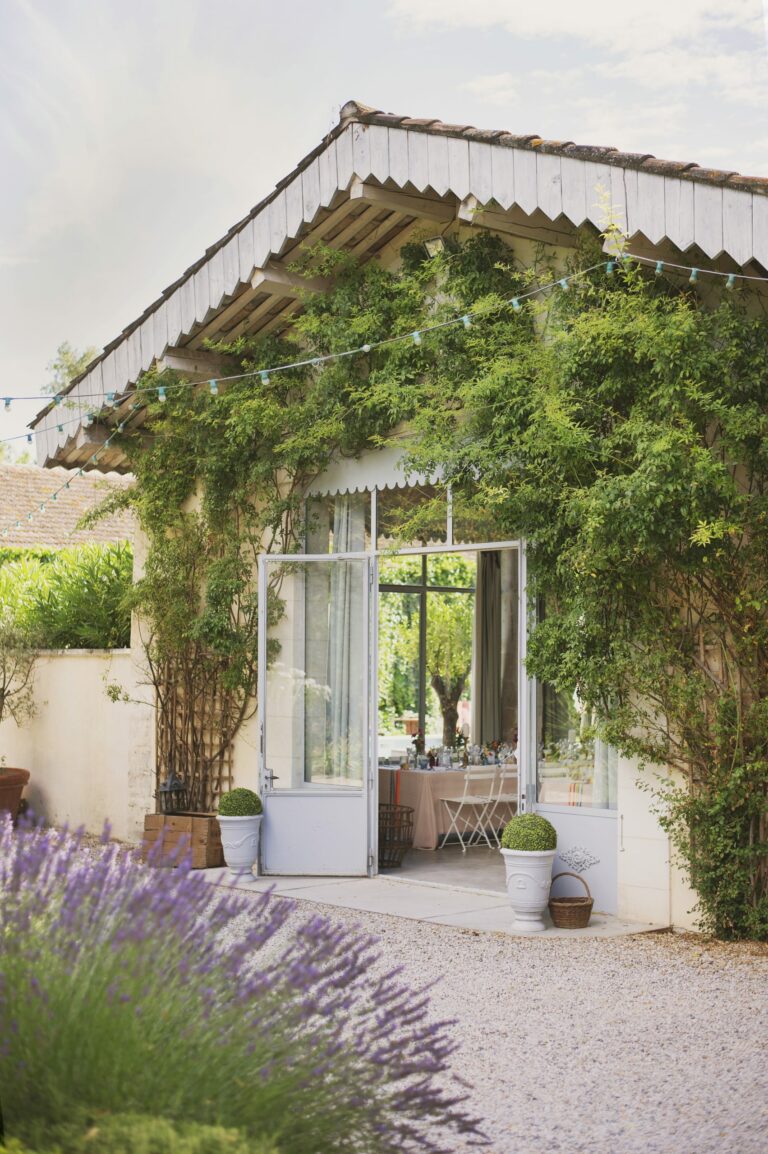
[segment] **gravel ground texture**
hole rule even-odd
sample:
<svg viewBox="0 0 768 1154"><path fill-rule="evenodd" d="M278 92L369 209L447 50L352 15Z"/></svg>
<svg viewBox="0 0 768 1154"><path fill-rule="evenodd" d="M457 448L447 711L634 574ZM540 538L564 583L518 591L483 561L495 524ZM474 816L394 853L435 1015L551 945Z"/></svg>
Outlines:
<svg viewBox="0 0 768 1154"><path fill-rule="evenodd" d="M768 946L726 945L688 934L660 933L608 939L528 939L452 928L383 915L365 914L298 901L292 919L323 911L332 921L358 927L380 938L381 967L401 965L417 986L439 978L431 996L433 1019L455 1019L454 1070L472 1086L469 1105L483 1120L491 1154L767 1154L768 1144ZM455 1152L478 1149L456 1142Z"/></svg>

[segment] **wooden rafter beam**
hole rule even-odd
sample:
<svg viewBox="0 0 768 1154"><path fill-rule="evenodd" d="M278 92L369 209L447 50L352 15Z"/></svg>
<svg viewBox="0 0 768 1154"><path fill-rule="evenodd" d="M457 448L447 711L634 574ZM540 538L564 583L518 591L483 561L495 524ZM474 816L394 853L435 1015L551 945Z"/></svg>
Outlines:
<svg viewBox="0 0 768 1154"><path fill-rule="evenodd" d="M267 292L277 297L295 297L300 298L308 294L327 292L333 283L326 278L316 277L305 277L290 270L274 262L269 262L264 268L256 269L251 279L251 287L258 292Z"/></svg>
<svg viewBox="0 0 768 1154"><path fill-rule="evenodd" d="M351 201L363 201L373 206L445 224L449 223L455 219L456 213L455 207L442 201L424 196L402 193L396 190L381 188L356 178L351 182L349 195Z"/></svg>

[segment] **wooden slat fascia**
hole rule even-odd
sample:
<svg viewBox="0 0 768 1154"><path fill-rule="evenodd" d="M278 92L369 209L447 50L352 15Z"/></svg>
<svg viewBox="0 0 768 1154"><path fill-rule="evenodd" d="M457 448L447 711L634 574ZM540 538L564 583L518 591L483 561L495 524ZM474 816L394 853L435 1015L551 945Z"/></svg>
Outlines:
<svg viewBox="0 0 768 1154"><path fill-rule="evenodd" d="M381 187L357 180L350 187L350 201L363 201L370 205L413 216L442 223L450 223L455 217L455 207L437 199L413 195Z"/></svg>

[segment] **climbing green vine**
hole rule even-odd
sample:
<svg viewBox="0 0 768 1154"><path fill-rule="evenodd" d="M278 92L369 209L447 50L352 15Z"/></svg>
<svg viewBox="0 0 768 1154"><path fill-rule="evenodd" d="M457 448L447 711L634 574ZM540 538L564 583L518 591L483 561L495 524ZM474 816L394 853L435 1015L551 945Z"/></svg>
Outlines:
<svg viewBox="0 0 768 1154"><path fill-rule="evenodd" d="M221 742L229 742L253 704L256 669L255 557L265 549L300 547L305 486L336 455L354 455L385 442L394 429L409 426L411 468L440 473L462 515L493 522L496 537L528 539L533 594L550 608L531 639L528 670L543 680L578 693L605 739L647 764L646 777L662 803L661 819L692 874L704 926L727 937L768 937L768 389L768 330L736 293L702 306L696 296L620 261L612 277L598 271L518 313L504 304L511 296L552 275L543 258L535 268L520 268L505 243L483 232L429 260L419 245L403 249L401 267L394 273L325 249L305 253L305 268L335 281L331 293L307 296L302 313L282 335L215 346L233 373L349 349L470 311L473 321L422 341L393 343L353 357L233 382L215 398L202 390L168 388L167 402L150 404L147 434L127 436L124 444L138 482L129 497L150 540L145 573L133 592L161 699L168 685L187 677L187 696L214 692L221 697ZM195 734L173 755L185 773L194 772ZM594 239L574 254L574 269L594 263ZM680 777L656 781L657 766L671 766ZM174 385L168 373L150 383Z"/></svg>

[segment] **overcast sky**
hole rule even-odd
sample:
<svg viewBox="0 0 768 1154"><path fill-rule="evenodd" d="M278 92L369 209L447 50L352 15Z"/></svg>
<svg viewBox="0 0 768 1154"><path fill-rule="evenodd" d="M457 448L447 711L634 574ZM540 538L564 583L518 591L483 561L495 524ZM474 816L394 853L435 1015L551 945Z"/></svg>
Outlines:
<svg viewBox="0 0 768 1154"><path fill-rule="evenodd" d="M45 368L64 339L79 347L106 344L320 141L350 98L393 112L635 151L768 176L768 3L759 0L442 0L0 0L0 396L37 393L46 378ZM19 433L39 406L33 402L0 412L0 438Z"/></svg>

